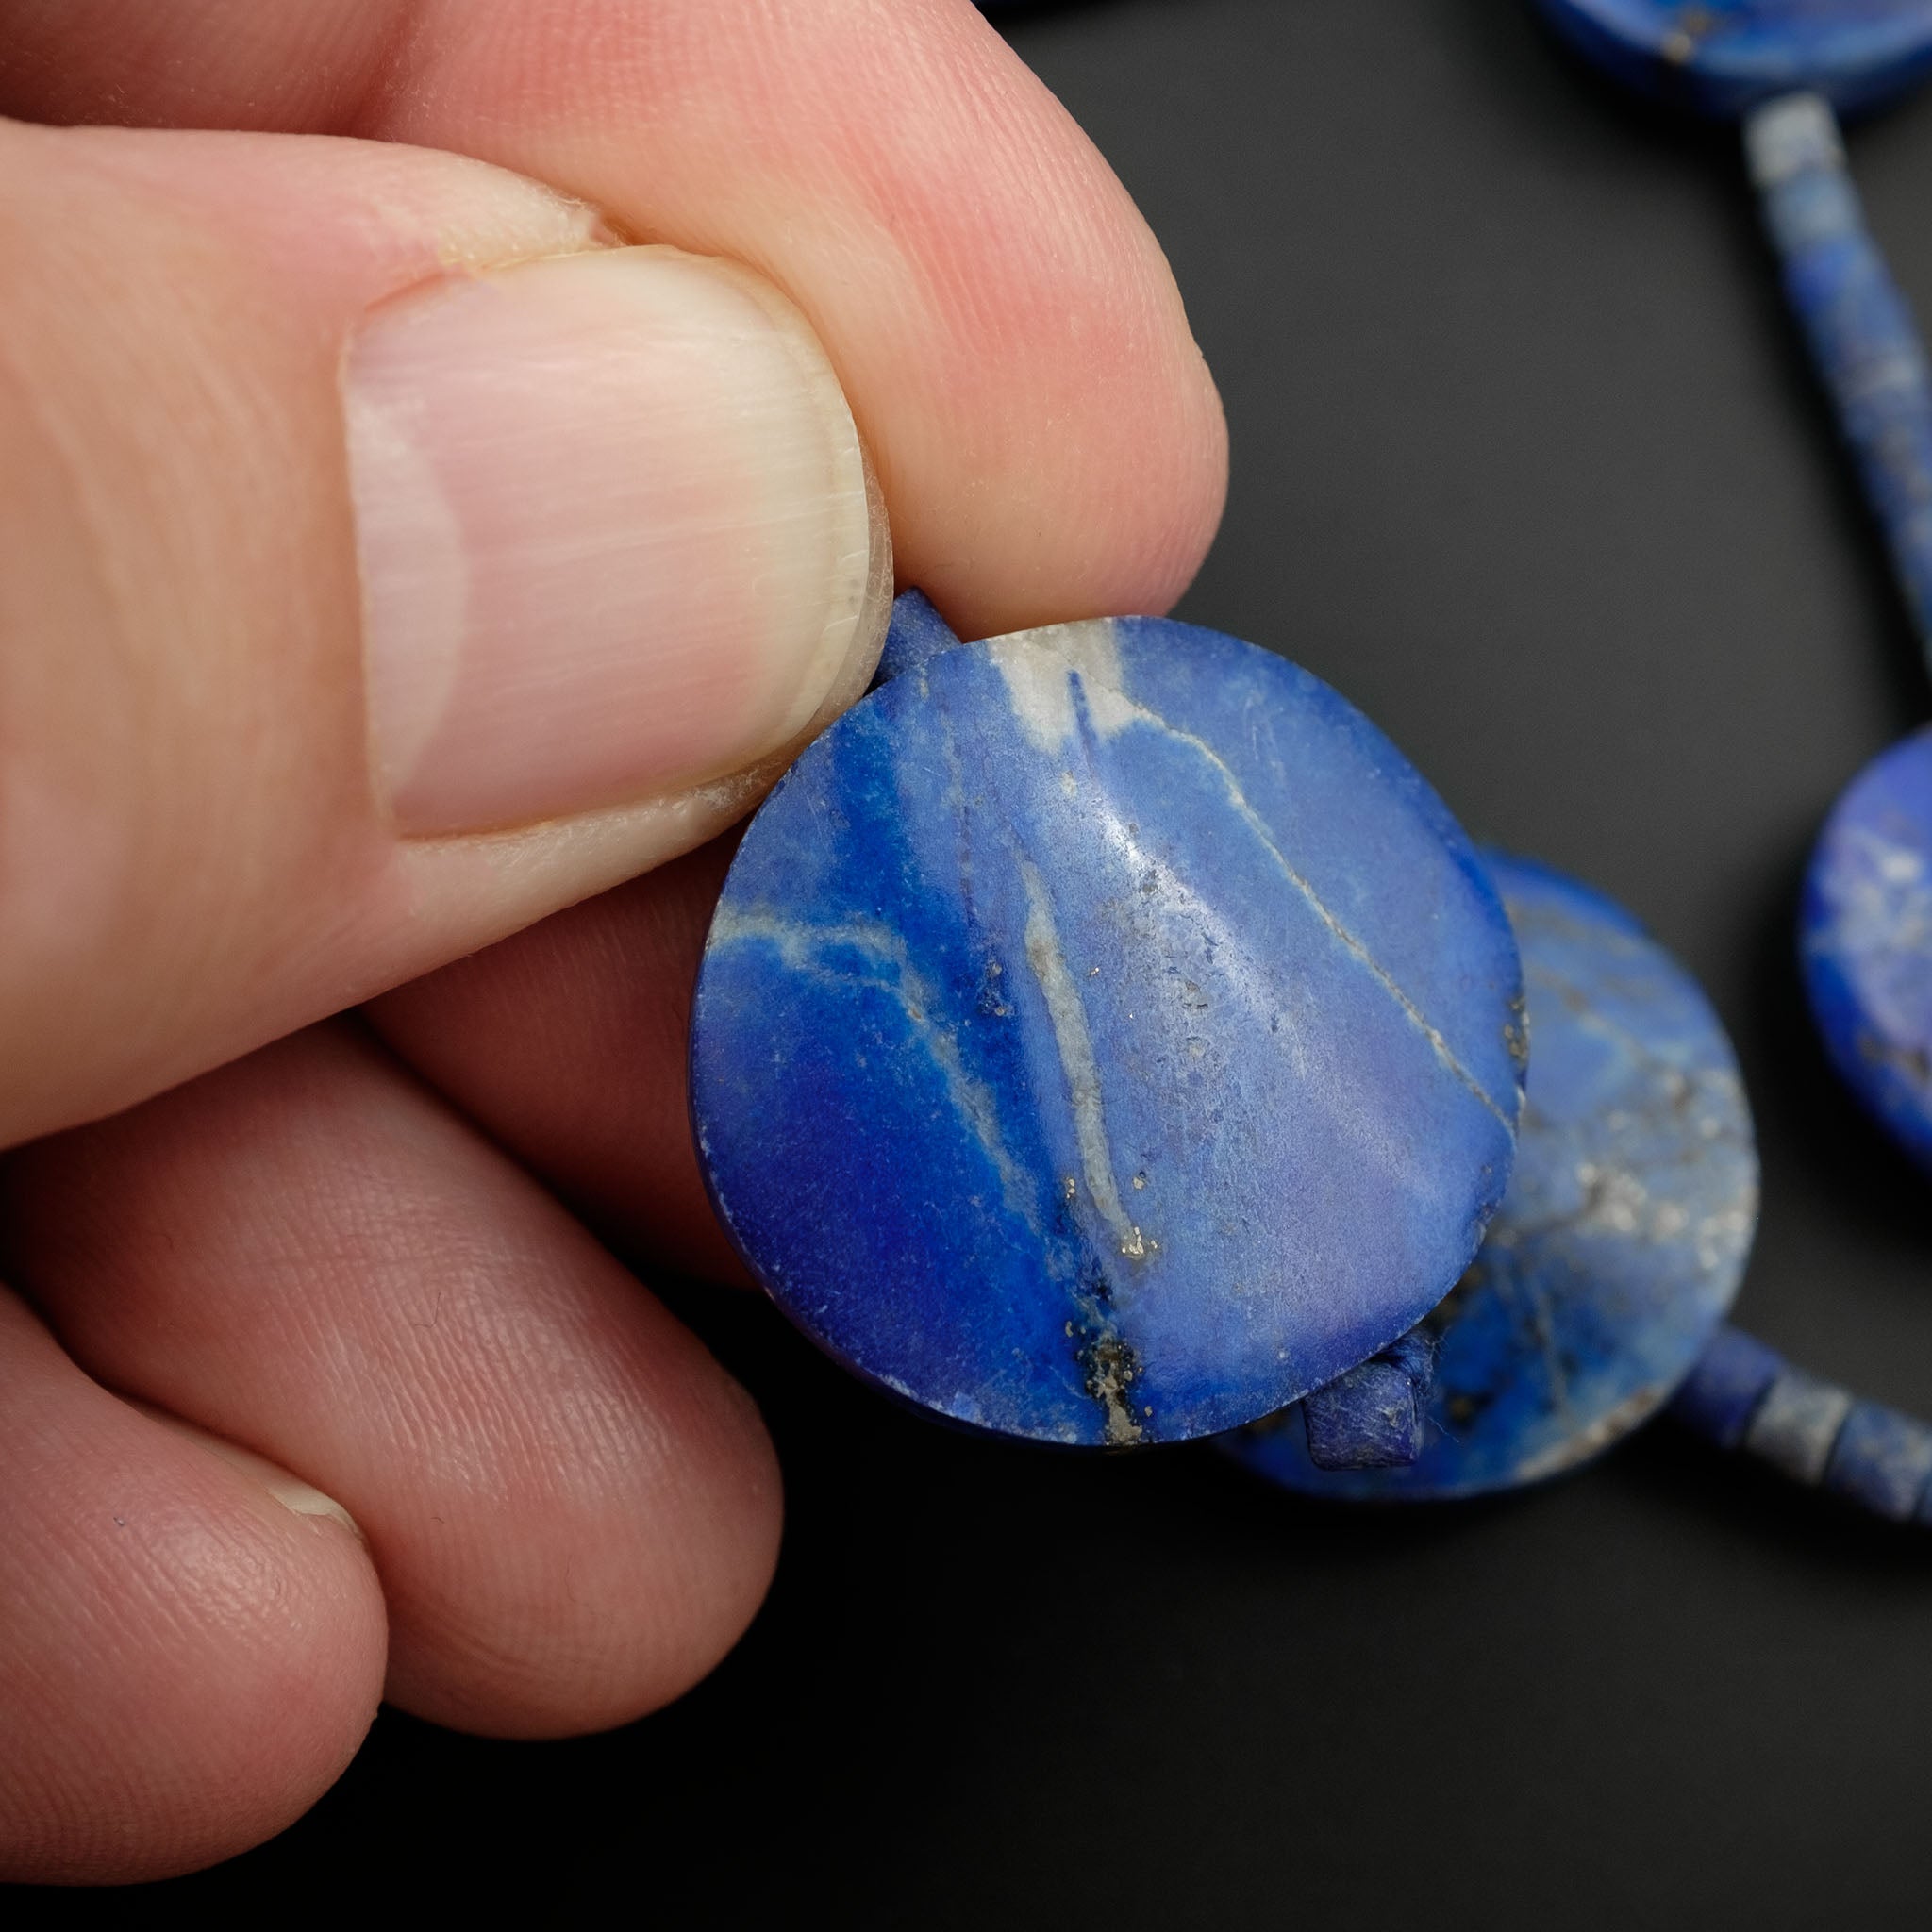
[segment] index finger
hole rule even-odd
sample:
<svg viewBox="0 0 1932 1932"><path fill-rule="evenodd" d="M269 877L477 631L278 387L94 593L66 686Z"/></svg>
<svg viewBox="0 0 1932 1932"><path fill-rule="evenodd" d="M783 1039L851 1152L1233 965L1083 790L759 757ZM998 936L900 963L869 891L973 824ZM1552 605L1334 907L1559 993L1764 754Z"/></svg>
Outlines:
<svg viewBox="0 0 1932 1932"><path fill-rule="evenodd" d="M454 150L531 175L589 200L640 237L749 262L790 292L825 342L881 475L903 582L919 582L966 634L987 634L1076 615L1165 609L1189 581L1212 536L1224 490L1225 448L1220 408L1159 248L1106 164L1058 105L963 0L293 0L266 10L251 0L0 0L0 108L36 119L351 133Z"/></svg>

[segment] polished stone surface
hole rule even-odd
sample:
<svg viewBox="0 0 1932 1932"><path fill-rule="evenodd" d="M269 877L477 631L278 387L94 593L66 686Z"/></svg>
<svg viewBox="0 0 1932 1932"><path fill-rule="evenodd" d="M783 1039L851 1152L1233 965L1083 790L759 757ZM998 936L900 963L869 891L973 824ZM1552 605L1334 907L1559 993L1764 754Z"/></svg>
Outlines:
<svg viewBox="0 0 1932 1932"><path fill-rule="evenodd" d="M1382 734L1332 690L1279 657L1216 633L1160 620L1121 618L921 653L806 751L752 823L727 880L702 966L693 1019L692 1095L701 1155L722 1219L772 1297L831 1354L884 1388L963 1424L1071 1444L1124 1445L1208 1434L1248 1421L1333 1379L1411 1327L1466 1267L1507 1181L1513 1152L1522 1041L1516 949L1487 874L1437 796Z"/></svg>
<svg viewBox="0 0 1932 1932"><path fill-rule="evenodd" d="M1647 94L1709 115L1734 119L1772 97L1800 90L1815 90L1842 110L1872 107L1914 85L1932 68L1932 0L1538 0L1555 27L1591 60Z"/></svg>
<svg viewBox="0 0 1932 1932"><path fill-rule="evenodd" d="M1757 1166L1750 1117L1728 1039L1695 982L1618 906L1565 875L1518 858L1486 854L1520 940L1527 995L1531 1062L1515 1178L1474 1266L1427 1324L1440 1342L1430 1417L1421 1452L1411 1466L1343 1473L1313 1465L1299 1408L1230 1439L1227 1446L1257 1472L1307 1492L1360 1499L1424 1499L1501 1489L1552 1475L1598 1453L1652 1415L1693 1367L1736 1294L1757 1219Z"/></svg>
<svg viewBox="0 0 1932 1932"><path fill-rule="evenodd" d="M1864 1103L1918 1161L1932 1168L1932 726L1895 744L1867 766L1841 796L1820 835L1807 873L1800 925L1801 958L1809 1002L1834 1064Z"/></svg>

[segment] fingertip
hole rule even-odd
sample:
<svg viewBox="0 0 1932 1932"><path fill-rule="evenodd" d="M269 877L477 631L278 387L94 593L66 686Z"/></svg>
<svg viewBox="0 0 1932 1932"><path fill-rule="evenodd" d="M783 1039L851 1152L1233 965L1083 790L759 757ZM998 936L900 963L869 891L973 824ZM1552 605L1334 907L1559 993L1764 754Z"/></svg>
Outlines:
<svg viewBox="0 0 1932 1932"><path fill-rule="evenodd" d="M781 1542L784 1492L776 1457L755 1401L701 1349L674 1391L661 1378L655 1392L657 1428L672 1440L661 1458L635 1441L613 1460L612 1482L546 1482L541 1524L528 1518L521 1552L499 1551L490 1564L488 1627L453 1616L440 1642L398 1645L385 1693L399 1707L454 1728L505 1739L556 1739L604 1731L649 1715L693 1689L728 1655L753 1621L772 1585ZM420 1625L425 1605L416 1600L408 1615Z"/></svg>
<svg viewBox="0 0 1932 1932"><path fill-rule="evenodd" d="M291 1509L259 1483L90 1383L12 1297L0 1291L0 1459L16 1474L0 1504L0 1877L13 1882L124 1883L192 1872L252 1847L292 1823L334 1782L360 1744L378 1706L386 1639L381 1595L364 1550L338 1522Z"/></svg>
<svg viewBox="0 0 1932 1932"><path fill-rule="evenodd" d="M622 1724L680 1695L725 1654L754 1614L774 1569L782 1503L775 1459L755 1406L699 1341L543 1193L362 1036L314 1029L113 1120L42 1142L14 1159L6 1190L11 1249L78 1359L106 1380L269 1457L340 1501L362 1532L388 1607L388 1697L417 1716L507 1738L564 1736Z"/></svg>
<svg viewBox="0 0 1932 1932"><path fill-rule="evenodd" d="M403 1709L456 1728L503 1738L558 1738L608 1729L651 1713L692 1689L727 1655L756 1615L776 1569L784 1498L776 1455L755 1400L665 1307L609 1270L578 1367L558 1347L527 1397L548 1424L533 1433L530 1415L507 1419L485 1477L467 1491L495 1512L496 1535L473 1523L442 1534L429 1520L429 1500L383 1502L374 1541L398 1628L386 1695ZM456 1500L448 1474L431 1474L436 1491ZM588 1243L579 1279L606 1272L589 1257Z"/></svg>

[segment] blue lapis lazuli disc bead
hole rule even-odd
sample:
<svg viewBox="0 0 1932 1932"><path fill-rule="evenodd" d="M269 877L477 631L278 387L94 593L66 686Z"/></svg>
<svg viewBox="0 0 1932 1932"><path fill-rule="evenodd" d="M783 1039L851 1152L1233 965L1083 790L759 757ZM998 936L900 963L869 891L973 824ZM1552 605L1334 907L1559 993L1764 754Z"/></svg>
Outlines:
<svg viewBox="0 0 1932 1932"><path fill-rule="evenodd" d="M1514 1180L1474 1267L1424 1326L1438 1339L1437 1371L1418 1457L1408 1466L1365 1470L1318 1468L1310 1458L1300 1408L1229 1439L1227 1447L1253 1469L1298 1491L1353 1499L1422 1500L1494 1491L1545 1478L1586 1460L1649 1418L1689 1374L1720 1327L1740 1280L1756 1224L1757 1174L1752 1126L1734 1055L1720 1022L1693 980L1616 904L1561 874L1522 859L1487 854L1522 948L1532 1058Z"/></svg>
<svg viewBox="0 0 1932 1932"><path fill-rule="evenodd" d="M1644 93L1712 117L1736 120L1769 99L1801 90L1821 93L1841 111L1872 107L1915 85L1932 70L1932 0L1539 0L1543 11L1561 34L1595 64Z"/></svg>
<svg viewBox="0 0 1932 1932"><path fill-rule="evenodd" d="M1855 1093L1921 1164L1932 1169L1932 726L1903 740L1868 765L1841 796L1822 831L1807 872L1800 924L1801 961L1809 1001L1831 1058Z"/></svg>
<svg viewBox="0 0 1932 1932"><path fill-rule="evenodd" d="M930 653L908 636L902 669L807 749L751 824L726 881L701 970L692 1023L692 1104L701 1158L722 1221L773 1299L830 1354L876 1384L947 1418L1020 1437L1112 1447L1211 1434L1270 1411L1366 1358L1415 1323L1465 1267L1508 1179L1519 1102L1520 987L1514 941L1486 873L1441 801L1388 739L1331 689L1277 656L1225 636L1158 619L1079 623Z"/></svg>

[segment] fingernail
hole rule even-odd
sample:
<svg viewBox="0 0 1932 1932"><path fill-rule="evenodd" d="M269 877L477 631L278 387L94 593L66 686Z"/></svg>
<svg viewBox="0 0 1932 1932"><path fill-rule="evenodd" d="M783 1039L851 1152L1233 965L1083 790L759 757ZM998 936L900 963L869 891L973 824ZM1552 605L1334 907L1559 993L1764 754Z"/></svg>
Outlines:
<svg viewBox="0 0 1932 1932"><path fill-rule="evenodd" d="M197 1444L244 1476L293 1514L334 1521L365 1542L359 1526L341 1504L262 1457L143 1401L130 1401L130 1406L157 1423Z"/></svg>
<svg viewBox="0 0 1932 1932"><path fill-rule="evenodd" d="M795 308L746 271L653 246L555 258L436 287L373 313L349 350L344 379L351 483L362 582L370 739L377 782L399 829L410 834L491 829L663 795L744 769L796 741L835 694L857 695L881 641L891 595L890 543L855 424L824 353Z"/></svg>

